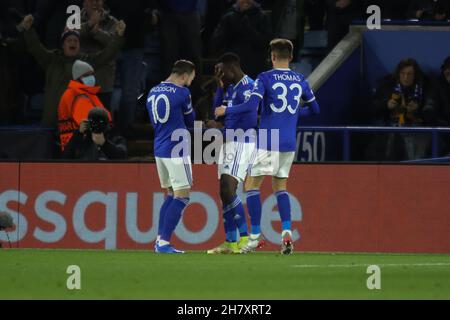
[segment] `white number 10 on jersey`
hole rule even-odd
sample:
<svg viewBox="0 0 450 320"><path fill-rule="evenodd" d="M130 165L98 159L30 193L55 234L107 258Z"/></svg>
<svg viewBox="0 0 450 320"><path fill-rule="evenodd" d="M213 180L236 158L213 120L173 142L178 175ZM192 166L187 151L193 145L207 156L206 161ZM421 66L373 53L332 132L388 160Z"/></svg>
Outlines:
<svg viewBox="0 0 450 320"><path fill-rule="evenodd" d="M169 100L167 96L163 94L162 94L158 96L151 96L147 101L151 104L151 108L153 116L153 120L156 125L159 121L159 123L162 124L166 123L168 121L170 114L170 104ZM158 112L158 105L162 99L165 108L165 112L163 117L160 117L159 113Z"/></svg>

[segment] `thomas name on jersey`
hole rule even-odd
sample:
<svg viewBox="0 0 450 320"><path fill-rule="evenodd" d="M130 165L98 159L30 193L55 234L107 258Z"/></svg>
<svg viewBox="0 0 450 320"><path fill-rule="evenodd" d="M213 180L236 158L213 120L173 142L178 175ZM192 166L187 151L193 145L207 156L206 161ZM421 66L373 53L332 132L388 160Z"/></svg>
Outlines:
<svg viewBox="0 0 450 320"><path fill-rule="evenodd" d="M274 74L272 75L276 81L293 81L302 82L303 80L300 76L292 74Z"/></svg>

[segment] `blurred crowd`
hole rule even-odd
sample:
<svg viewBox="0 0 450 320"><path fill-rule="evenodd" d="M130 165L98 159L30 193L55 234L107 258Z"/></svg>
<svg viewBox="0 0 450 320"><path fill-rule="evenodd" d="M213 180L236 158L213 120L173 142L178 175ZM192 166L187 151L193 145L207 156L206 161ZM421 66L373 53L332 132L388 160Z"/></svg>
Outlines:
<svg viewBox="0 0 450 320"><path fill-rule="evenodd" d="M352 20L366 17L367 5L376 4L382 8L382 18L431 20L442 21L450 18L450 0L444 0L366 0L129 0L1 0L0 5L0 108L0 125L28 124L37 122L45 127L56 128L61 120L58 114L61 98L72 80L84 84L85 79L95 75L95 85L100 88L96 95L101 104L110 114L114 126L122 136L132 137L133 125L140 120L148 89L167 77L174 62L180 59L190 60L196 64L198 76L191 89L199 120L209 120L211 107L206 103L211 90L205 85L215 69L206 63L229 51L239 54L247 75L254 77L267 68L267 48L271 38L280 37L292 40L299 52L303 45L305 30L326 30L328 35L328 46L330 50L347 34ZM68 30L66 24L68 17L67 8L74 4L82 8L80 30ZM80 75L79 80L74 78L73 65L78 60L88 63L93 70L92 74ZM386 110L381 103L375 103L377 115L392 122L391 110L397 107L391 101ZM448 83L443 80L448 71L444 67L441 81L437 81L443 88L439 99L448 105ZM412 93L426 100L418 75L418 66L409 64L414 68L416 88L420 93ZM433 116L433 123L449 125L449 117ZM402 72L397 70L394 90L402 90L402 86L398 87L398 74ZM409 118L399 120L394 117L396 124L408 124ZM440 112L450 112L442 107L433 107ZM423 116L423 124L428 124L428 118Z"/></svg>

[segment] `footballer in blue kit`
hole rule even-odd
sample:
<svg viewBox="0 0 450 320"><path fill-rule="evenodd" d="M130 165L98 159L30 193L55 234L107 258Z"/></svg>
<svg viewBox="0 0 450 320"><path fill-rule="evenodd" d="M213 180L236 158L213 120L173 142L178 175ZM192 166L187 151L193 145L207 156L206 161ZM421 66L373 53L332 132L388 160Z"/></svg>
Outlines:
<svg viewBox="0 0 450 320"><path fill-rule="evenodd" d="M218 176L220 180L220 195L223 206L224 227L226 236L226 242L219 246L206 252L210 254L240 253L240 248L244 246L248 240L248 230L245 209L237 193L238 183L245 182L249 166L256 147L256 132L258 117L257 106L243 113L226 115L222 120L224 125L224 143L219 157L218 170ZM232 53L227 53L220 57L216 66L216 79L219 84L215 95L214 108L226 105L230 107L244 103L249 99L253 90L254 81L242 71L239 57Z"/></svg>
<svg viewBox="0 0 450 320"><path fill-rule="evenodd" d="M261 232L260 228L261 212L260 188L266 176L272 176L272 185L277 201L282 224L282 244L281 253L290 255L293 251L293 245L291 221L291 210L289 196L287 189L287 182L294 159L296 149L297 129L299 118L320 113L320 108L310 87L304 76L288 69L293 56L293 46L291 41L284 39L275 39L270 43L271 55L273 70L260 74L255 82L254 89L249 100L243 104L230 107L224 106L216 109L216 116L239 114L252 110L262 102L258 139L258 149L255 160L251 166L250 173L251 178L247 182L246 186L247 194L247 204L251 220L251 234L242 252L250 252L255 250L261 240ZM307 107L301 107L302 101Z"/></svg>
<svg viewBox="0 0 450 320"><path fill-rule="evenodd" d="M174 248L170 243L172 235L181 218L183 211L189 205L190 189L193 183L191 158L189 153L190 145L186 145L190 139L186 139L189 134L188 128L192 128L195 120L195 113L192 105L190 92L188 88L191 84L195 77L195 66L191 61L180 60L174 64L172 73L168 79L150 90L147 101L147 107L151 122L155 130L155 137L154 146L157 169L162 189L167 189L167 196L160 210L158 236L155 247L155 252L174 254L183 252ZM173 132L177 132L178 141L172 141Z"/></svg>

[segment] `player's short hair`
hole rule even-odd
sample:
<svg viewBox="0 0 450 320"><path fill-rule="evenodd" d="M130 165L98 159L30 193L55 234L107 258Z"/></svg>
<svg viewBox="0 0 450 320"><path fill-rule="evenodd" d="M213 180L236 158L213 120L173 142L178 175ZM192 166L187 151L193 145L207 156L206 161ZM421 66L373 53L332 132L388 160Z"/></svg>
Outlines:
<svg viewBox="0 0 450 320"><path fill-rule="evenodd" d="M275 54L279 59L288 59L292 58L293 54L294 47L292 42L290 40L284 39L275 39L270 42L270 49L271 53Z"/></svg>
<svg viewBox="0 0 450 320"><path fill-rule="evenodd" d="M182 75L185 74L190 74L195 71L196 68L194 63L190 61L184 60L179 60L175 62L173 67L172 70L172 74Z"/></svg>
<svg viewBox="0 0 450 320"><path fill-rule="evenodd" d="M218 59L218 63L222 63L226 65L234 65L240 67L240 59L238 55L234 53L230 52L224 54Z"/></svg>

